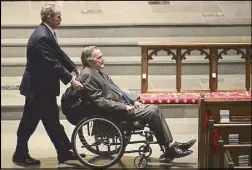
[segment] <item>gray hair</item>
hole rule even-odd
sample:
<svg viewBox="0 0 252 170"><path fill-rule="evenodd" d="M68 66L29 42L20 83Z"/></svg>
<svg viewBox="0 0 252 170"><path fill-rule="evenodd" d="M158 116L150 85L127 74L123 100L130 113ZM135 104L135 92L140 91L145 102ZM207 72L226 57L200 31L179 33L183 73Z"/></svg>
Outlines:
<svg viewBox="0 0 252 170"><path fill-rule="evenodd" d="M83 67L90 66L91 61L93 60L92 53L94 50L99 49L98 47L94 46L87 46L89 47L85 47L82 51L81 58L82 65L85 66Z"/></svg>
<svg viewBox="0 0 252 170"><path fill-rule="evenodd" d="M56 10L60 9L59 8L59 6L55 4L44 4L42 7L40 14L41 15L41 19L43 22L47 21L48 16L52 16L51 17L55 15Z"/></svg>

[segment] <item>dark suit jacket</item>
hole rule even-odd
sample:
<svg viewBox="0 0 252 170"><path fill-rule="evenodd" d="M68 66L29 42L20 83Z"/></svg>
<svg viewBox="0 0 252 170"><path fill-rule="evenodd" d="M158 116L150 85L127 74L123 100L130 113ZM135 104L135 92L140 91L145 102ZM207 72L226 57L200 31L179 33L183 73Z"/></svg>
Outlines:
<svg viewBox="0 0 252 170"><path fill-rule="evenodd" d="M26 66L21 83L20 88L20 93L25 96L33 98L34 94L39 95L43 95L58 96L60 93L60 79L64 84L68 84L72 78L71 72L76 68L76 66L65 53L61 50L48 27L42 23L35 29L35 30L30 37L27 46L27 62Z"/></svg>
<svg viewBox="0 0 252 170"><path fill-rule="evenodd" d="M90 103L95 107L92 108L97 108L101 110L101 111L110 112L117 112L126 113L126 106L125 102L123 98L117 91L113 89L113 86L100 75L97 70L93 68L86 67L82 70L81 70L79 78L81 83L85 85L84 86L83 95L89 98ZM130 98L131 105L132 104L134 104L134 99ZM112 81L105 73L103 73L106 77Z"/></svg>

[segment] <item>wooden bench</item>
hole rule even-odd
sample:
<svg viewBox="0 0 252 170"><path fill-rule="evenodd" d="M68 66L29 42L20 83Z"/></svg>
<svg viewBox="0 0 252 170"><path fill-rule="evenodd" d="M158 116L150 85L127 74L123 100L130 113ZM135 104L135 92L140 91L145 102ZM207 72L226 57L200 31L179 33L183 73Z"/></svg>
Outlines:
<svg viewBox="0 0 252 170"><path fill-rule="evenodd" d="M250 164L249 166L239 166L239 162L237 162L232 158L236 157L232 155L234 154L232 153L227 149L225 149L224 154L224 168L227 169L232 169L230 168L237 169L250 169L252 168L251 163L250 161ZM251 161L251 153L250 155L250 159Z"/></svg>
<svg viewBox="0 0 252 170"><path fill-rule="evenodd" d="M208 122L210 118L215 122L213 123L220 123L220 110L229 110L230 117L233 121L234 118L238 118L251 117L251 92L244 91L240 92L221 92L205 93L202 97L199 104L200 104L199 110L198 121L198 157L199 167L203 169L206 165L206 135Z"/></svg>
<svg viewBox="0 0 252 170"><path fill-rule="evenodd" d="M214 121L214 123L220 123L220 110L229 110L230 116L232 120L238 119L251 118L251 91L235 91L231 92L220 92L204 93L202 96L201 93L141 93L140 98L141 102L145 104L199 104L198 127L198 157L199 167L202 168L206 167L206 141L207 123L211 117Z"/></svg>
<svg viewBox="0 0 252 170"><path fill-rule="evenodd" d="M245 71L245 82L244 89L239 90L249 90L251 81L250 82L251 66L251 41L235 41L209 42L205 41L197 42L190 41L188 42L139 42L138 44L141 48L141 93L147 93L174 92L214 92L219 91L218 86L218 61L223 58L223 56L227 54L228 51L233 50L237 51L237 54L241 54L242 58L244 59ZM161 51L167 52L167 57L171 55L171 60L176 60L176 89L148 89L148 81L149 71L148 73L149 60L151 60ZM205 69L209 69L209 87L206 89L182 89L181 78L182 80L182 68L183 60L186 60L186 57L190 55L192 51L199 51L204 58L209 61L209 67ZM231 91L234 89L229 89L227 90Z"/></svg>
<svg viewBox="0 0 252 170"><path fill-rule="evenodd" d="M240 155L249 155L248 161L248 165L246 166L244 167L249 167L247 166L252 164L251 163L251 148L252 144L224 144L224 142L222 138L220 137L217 144L216 153L214 156L214 168L229 168L240 165L239 164L239 159L238 159ZM235 161L235 165L234 163ZM243 167L245 166L241 166ZM251 169L251 166L250 167Z"/></svg>
<svg viewBox="0 0 252 170"><path fill-rule="evenodd" d="M252 125L251 122L247 123L220 123L216 124L215 125L214 120L209 120L208 125L205 148L206 147L205 153L206 155L205 164L205 168L214 168L214 165L216 165L216 159L219 155L223 153L219 152L217 155L217 143L220 136L223 141L222 144L224 145L228 145L229 143L229 134L239 134L239 144L250 144L251 142L251 129Z"/></svg>

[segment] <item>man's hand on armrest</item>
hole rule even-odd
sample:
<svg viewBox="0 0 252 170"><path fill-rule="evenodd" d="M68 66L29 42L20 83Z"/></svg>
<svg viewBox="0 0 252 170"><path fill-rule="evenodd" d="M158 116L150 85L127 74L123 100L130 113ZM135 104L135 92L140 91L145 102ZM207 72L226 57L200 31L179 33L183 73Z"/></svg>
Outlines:
<svg viewBox="0 0 252 170"><path fill-rule="evenodd" d="M134 114L135 108L135 107L130 105L126 105L126 109L129 115L130 114Z"/></svg>
<svg viewBox="0 0 252 170"><path fill-rule="evenodd" d="M134 103L134 107L137 108L143 109L144 107L144 105L143 104L136 100Z"/></svg>

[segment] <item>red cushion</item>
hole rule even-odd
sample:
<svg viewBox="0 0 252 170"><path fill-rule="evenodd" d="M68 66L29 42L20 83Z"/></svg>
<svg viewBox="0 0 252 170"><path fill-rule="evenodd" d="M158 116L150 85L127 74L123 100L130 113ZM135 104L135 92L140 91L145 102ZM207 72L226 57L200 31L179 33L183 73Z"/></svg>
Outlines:
<svg viewBox="0 0 252 170"><path fill-rule="evenodd" d="M204 95L204 99L207 100L247 100L251 101L251 91L238 91L236 92L219 92L205 93Z"/></svg>
<svg viewBox="0 0 252 170"><path fill-rule="evenodd" d="M200 93L144 93L140 95L140 99L142 103L147 104L198 104L200 99Z"/></svg>

